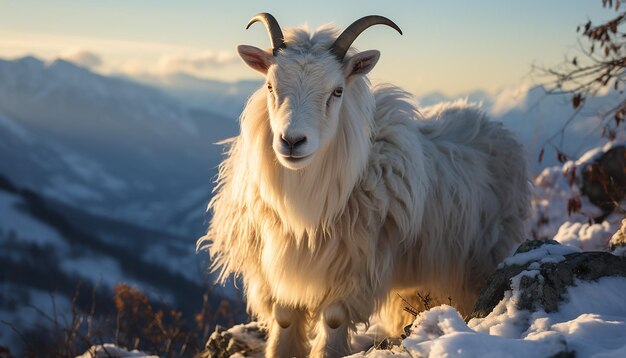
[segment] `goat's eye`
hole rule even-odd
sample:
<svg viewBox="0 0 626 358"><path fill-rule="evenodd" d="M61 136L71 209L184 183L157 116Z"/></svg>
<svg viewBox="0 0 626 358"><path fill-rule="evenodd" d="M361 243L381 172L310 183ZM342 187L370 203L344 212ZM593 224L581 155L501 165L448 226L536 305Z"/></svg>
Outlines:
<svg viewBox="0 0 626 358"><path fill-rule="evenodd" d="M269 92L273 92L273 88L271 84L268 83L267 86L267 88Z"/></svg>
<svg viewBox="0 0 626 358"><path fill-rule="evenodd" d="M339 87L335 89L332 94L333 94L333 96L337 97L341 97L343 92L343 88L341 87Z"/></svg>

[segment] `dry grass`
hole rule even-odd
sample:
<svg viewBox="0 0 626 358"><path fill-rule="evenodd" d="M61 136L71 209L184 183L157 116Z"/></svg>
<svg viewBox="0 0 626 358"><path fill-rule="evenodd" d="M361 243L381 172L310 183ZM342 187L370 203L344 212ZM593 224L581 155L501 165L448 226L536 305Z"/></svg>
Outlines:
<svg viewBox="0 0 626 358"><path fill-rule="evenodd" d="M21 357L74 357L87 351L89 347L106 343L113 343L120 347L130 350L135 349L163 357L193 357L201 352L216 322L233 322L234 317L231 313L229 302L223 300L216 309L212 309L209 304L210 292L205 293L200 310L189 320L185 320L180 310L163 302L152 302L145 293L123 282L115 286L111 304L113 308L97 307L95 298L98 287L92 289L92 304L88 310L80 310L77 305L80 289L80 283L71 301L71 311L68 319L60 319L57 313L54 295L51 294L53 312L49 314L36 307L30 306L41 318L42 324L35 329L25 331L8 322L1 322L15 333L21 339ZM9 348L0 346L0 358L14 357Z"/></svg>

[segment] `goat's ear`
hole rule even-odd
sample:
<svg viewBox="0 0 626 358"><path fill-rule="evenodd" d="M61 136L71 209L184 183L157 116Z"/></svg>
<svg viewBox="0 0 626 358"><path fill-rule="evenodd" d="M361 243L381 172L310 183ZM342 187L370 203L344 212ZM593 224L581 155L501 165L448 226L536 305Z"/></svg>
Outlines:
<svg viewBox="0 0 626 358"><path fill-rule="evenodd" d="M377 63L380 56L380 52L376 50L368 50L355 54L344 63L344 75L346 79L356 75L365 75L371 71Z"/></svg>
<svg viewBox="0 0 626 358"><path fill-rule="evenodd" d="M239 45L237 48L239 54L246 64L255 70L260 72L263 74L267 74L268 69L274 62L273 55L268 53L263 50L253 46L245 45Z"/></svg>

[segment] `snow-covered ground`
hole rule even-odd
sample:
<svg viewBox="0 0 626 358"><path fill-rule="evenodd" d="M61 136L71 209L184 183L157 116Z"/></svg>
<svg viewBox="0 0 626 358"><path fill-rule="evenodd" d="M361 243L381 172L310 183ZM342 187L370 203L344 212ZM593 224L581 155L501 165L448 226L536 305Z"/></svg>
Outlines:
<svg viewBox="0 0 626 358"><path fill-rule="evenodd" d="M531 313L516 308L518 290L511 290L488 317L480 319L472 319L466 324L460 316L452 307L445 305L437 307L420 314L414 323L409 337L402 342L407 357L549 357L562 352L576 352L577 357L623 357L626 352L626 303L623 299L623 294L626 290L626 278L607 277L594 282L578 282L567 290L567 301L560 305L558 312L548 313L541 311ZM533 272L525 272L519 275L529 275Z"/></svg>

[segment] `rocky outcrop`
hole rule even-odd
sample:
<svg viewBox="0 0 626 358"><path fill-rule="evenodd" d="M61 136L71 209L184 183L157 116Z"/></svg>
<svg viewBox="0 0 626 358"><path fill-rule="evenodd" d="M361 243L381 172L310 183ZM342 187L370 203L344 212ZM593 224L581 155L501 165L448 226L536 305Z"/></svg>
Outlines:
<svg viewBox="0 0 626 358"><path fill-rule="evenodd" d="M257 323L254 322L246 324L239 325L226 329L218 325L210 337L206 344L205 349L201 357L206 358L223 358L235 355L247 357L263 357L265 348L266 330Z"/></svg>
<svg viewBox="0 0 626 358"><path fill-rule="evenodd" d="M623 200L626 194L626 146L615 146L582 168L583 178L581 192L588 197L589 201L601 209L604 213L602 217L595 219L600 221L605 216L611 213Z"/></svg>
<svg viewBox="0 0 626 358"><path fill-rule="evenodd" d="M546 241L532 240L524 243L519 247L514 256L507 260L513 264L504 264L489 278L487 286L483 289L475 306L469 318L485 318L504 297L505 292L511 290L513 279L519 277L520 298L517 303L518 309L523 310L535 311L540 309L549 312L556 311L568 287L574 285L576 280L590 281L609 276L619 276L626 277L626 258L605 252L580 252L563 255L562 259L556 259L544 260L550 253L550 246L561 246L557 241ZM525 262L515 260L516 256L527 254L533 251L537 252L536 259L531 259ZM538 271L538 275L520 275L525 271Z"/></svg>

